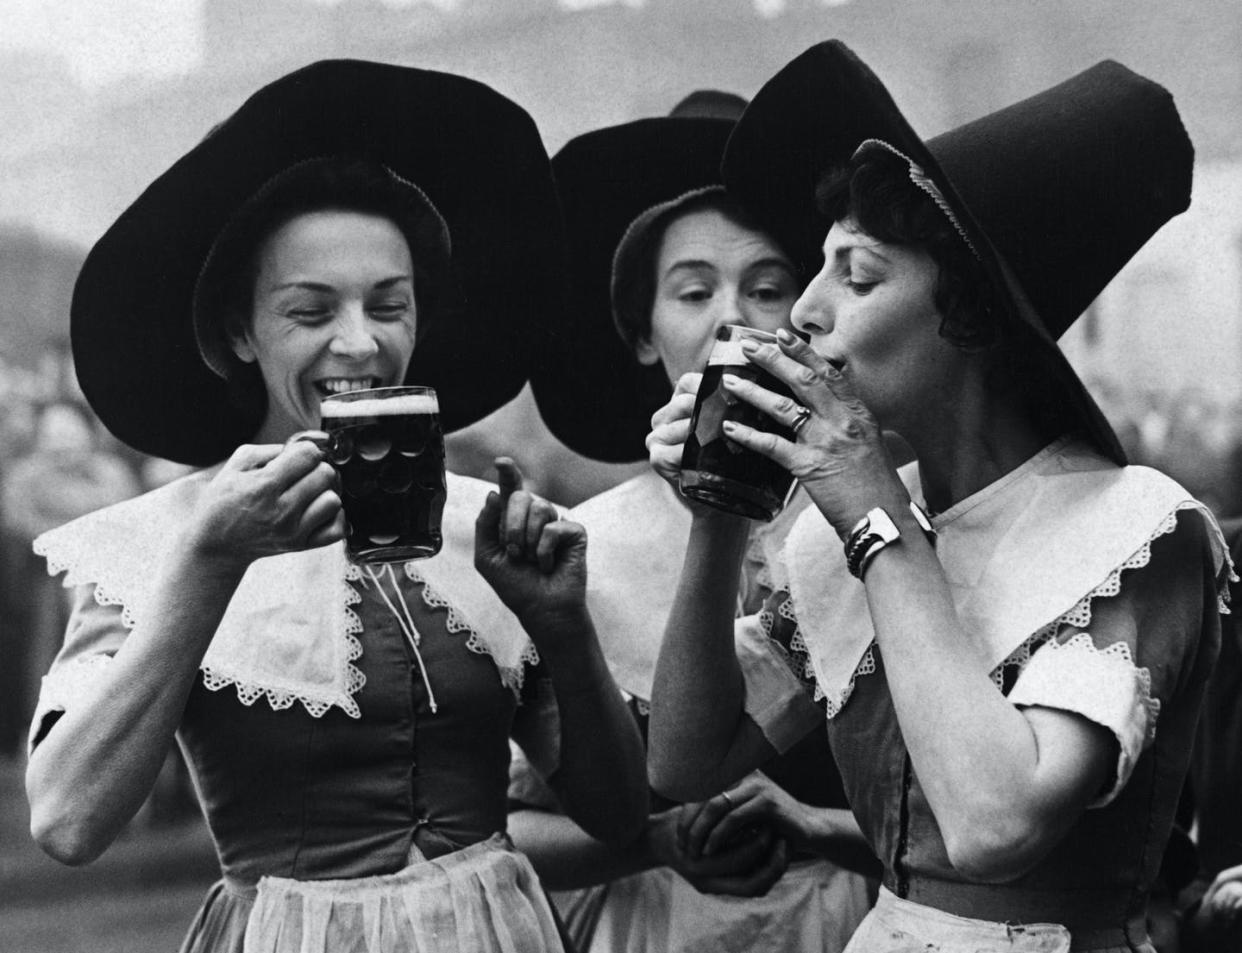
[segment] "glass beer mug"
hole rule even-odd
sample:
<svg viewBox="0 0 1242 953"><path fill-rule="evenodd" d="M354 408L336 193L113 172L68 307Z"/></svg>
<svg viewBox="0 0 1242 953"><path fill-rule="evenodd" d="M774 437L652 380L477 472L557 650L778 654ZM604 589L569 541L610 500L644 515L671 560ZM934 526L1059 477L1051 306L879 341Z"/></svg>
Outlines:
<svg viewBox="0 0 1242 953"><path fill-rule="evenodd" d="M745 339L771 344L777 340L773 333L738 325L726 325L718 331L696 399L687 440L684 446L679 484L682 495L719 509L758 520L771 520L783 507L793 486L793 478L781 465L726 438L721 426L727 420L793 439L792 431L754 407L733 397L721 385L725 372L755 382L779 395L792 396L789 388L766 371L749 362L740 346Z"/></svg>
<svg viewBox="0 0 1242 953"><path fill-rule="evenodd" d="M353 391L327 396L321 403L321 425L327 439L299 433L297 439L311 439L321 447L340 478L342 506L350 528L346 543L350 561L363 564L403 562L435 555L442 547L441 520L446 497L444 440L438 417L438 399L430 387L406 386Z"/></svg>

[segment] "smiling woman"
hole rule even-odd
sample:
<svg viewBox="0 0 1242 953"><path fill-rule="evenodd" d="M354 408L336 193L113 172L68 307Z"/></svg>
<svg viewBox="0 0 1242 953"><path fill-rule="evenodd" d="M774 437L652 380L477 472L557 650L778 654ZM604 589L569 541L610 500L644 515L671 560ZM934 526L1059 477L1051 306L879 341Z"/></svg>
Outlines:
<svg viewBox="0 0 1242 953"><path fill-rule="evenodd" d="M316 428L320 419L319 401L330 393L400 384L414 350L417 322L413 270L408 243L396 225L387 219L355 212L321 211L296 216L272 233L258 250L253 311L250 321L235 332L230 345L240 361L257 365L271 400L255 439L267 443L282 442L295 431Z"/></svg>
<svg viewBox="0 0 1242 953"><path fill-rule="evenodd" d="M605 667L585 607L584 532L526 491L512 461L498 460L499 488L448 474L442 549L429 559L378 568L347 562L341 483L315 443L288 438L319 425L327 396L410 381L433 384L446 430L465 425L496 409L521 388L541 337L537 320L555 299L560 240L547 158L527 114L483 85L451 75L346 60L314 65L262 89L142 195L93 248L77 285L72 320L81 385L103 421L138 448L208 469L44 534L35 546L76 589L65 645L45 680L32 731L28 778L33 836L53 857L75 865L98 857L140 805L175 736L192 767L223 870L182 947L195 953L474 950L511 953L562 948L555 920L530 865L505 837L505 776L513 738L585 829L605 842L623 843L636 834L647 804L640 740Z"/></svg>

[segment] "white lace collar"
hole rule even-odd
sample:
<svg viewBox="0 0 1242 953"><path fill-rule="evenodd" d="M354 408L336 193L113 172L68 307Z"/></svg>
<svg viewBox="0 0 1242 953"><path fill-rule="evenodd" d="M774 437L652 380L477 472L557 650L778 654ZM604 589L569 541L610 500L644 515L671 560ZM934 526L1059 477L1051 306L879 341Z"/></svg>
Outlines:
<svg viewBox="0 0 1242 953"><path fill-rule="evenodd" d="M263 559L251 565L234 595L200 666L205 685L214 691L233 684L242 702L249 705L264 696L275 710L299 702L316 718L335 705L353 717L360 715L355 696L366 680L354 663L363 652L357 637L362 623L351 607L361 599L351 582L362 578L339 545ZM192 509L212 471L203 471L131 500L101 510L39 536L34 550L47 558L50 573L66 572L65 586L93 584L100 604L122 606L124 623L129 629L142 622L160 555ZM449 473L443 551L436 557L406 564L407 577L423 583L423 597L429 605L447 610L449 631L466 634L466 648L492 656L503 683L516 690L520 686L524 663L538 660L533 645L518 622L473 568L474 521L491 486L482 481Z"/></svg>
<svg viewBox="0 0 1242 953"><path fill-rule="evenodd" d="M1152 540L1174 528L1177 513L1184 508L1200 508L1209 518L1218 568L1228 559L1224 542L1209 513L1178 484L1154 470L1139 466L1118 467L1081 443L1062 438L1010 473L932 520L939 533L937 549L965 633L985 648L990 671L1046 625L1088 613L1092 597L1115 594L1122 570L1147 564ZM791 532L783 556L798 625L821 693L831 715L840 709L851 693L856 675L870 670L866 663L874 637L864 586L849 576L839 538L816 508L807 508ZM923 502L916 463L899 471L913 499Z"/></svg>
<svg viewBox="0 0 1242 953"><path fill-rule="evenodd" d="M650 700L656 660L679 581L690 531L691 515L673 488L650 470L593 497L573 508L567 516L585 526L588 536L588 603L604 655L615 680L622 689L644 701ZM769 583L773 576L763 572L773 564L788 532L808 500L800 493L771 523L753 523L747 557L760 566L761 581Z"/></svg>

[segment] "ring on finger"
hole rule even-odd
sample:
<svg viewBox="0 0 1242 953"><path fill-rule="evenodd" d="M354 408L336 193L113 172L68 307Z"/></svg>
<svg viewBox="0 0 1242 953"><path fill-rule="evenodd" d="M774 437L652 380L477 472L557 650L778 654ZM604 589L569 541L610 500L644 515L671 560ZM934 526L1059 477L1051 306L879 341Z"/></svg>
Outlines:
<svg viewBox="0 0 1242 953"><path fill-rule="evenodd" d="M796 438L812 417L814 413L808 408L801 405L797 405L797 409L793 420L790 425L793 434Z"/></svg>
<svg viewBox="0 0 1242 953"><path fill-rule="evenodd" d="M721 797L723 798L730 809L734 808L736 806L734 802L727 791L725 792L721 792Z"/></svg>

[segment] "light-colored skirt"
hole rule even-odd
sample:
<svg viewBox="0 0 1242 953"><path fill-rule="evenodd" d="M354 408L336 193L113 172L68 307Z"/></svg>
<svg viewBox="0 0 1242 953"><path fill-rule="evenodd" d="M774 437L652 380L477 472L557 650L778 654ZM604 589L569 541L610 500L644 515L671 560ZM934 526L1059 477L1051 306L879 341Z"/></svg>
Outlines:
<svg viewBox="0 0 1242 953"><path fill-rule="evenodd" d="M876 904L856 932L844 953L922 953L933 949L941 953L1068 953L1071 947L1070 932L1060 924L1042 923L1015 925L961 917L903 899L882 887Z"/></svg>
<svg viewBox="0 0 1242 953"><path fill-rule="evenodd" d="M559 892L552 896L580 953L738 953L760 950L796 953L840 953L870 906L866 879L823 861L795 862L764 897L748 898L702 894L669 868L653 869L586 890Z"/></svg>
<svg viewBox="0 0 1242 953"><path fill-rule="evenodd" d="M432 860L418 858L396 874L343 880L304 881L266 876L259 881L245 932L244 953L539 953L563 950L551 911L528 859L513 849L505 836L498 834L480 843Z"/></svg>

